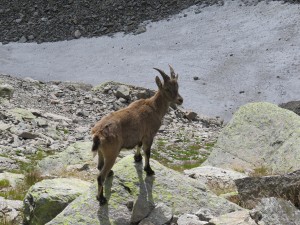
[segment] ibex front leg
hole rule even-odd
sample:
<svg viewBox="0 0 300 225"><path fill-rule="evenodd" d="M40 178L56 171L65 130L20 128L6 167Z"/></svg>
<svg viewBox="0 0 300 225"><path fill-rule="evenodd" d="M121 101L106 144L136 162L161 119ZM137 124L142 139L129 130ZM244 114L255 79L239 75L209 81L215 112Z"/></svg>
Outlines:
<svg viewBox="0 0 300 225"><path fill-rule="evenodd" d="M145 142L143 144L143 149L145 156L145 162L144 171L146 171L147 175L150 176L155 174L155 172L151 169L150 164L151 147L152 145L153 140Z"/></svg>

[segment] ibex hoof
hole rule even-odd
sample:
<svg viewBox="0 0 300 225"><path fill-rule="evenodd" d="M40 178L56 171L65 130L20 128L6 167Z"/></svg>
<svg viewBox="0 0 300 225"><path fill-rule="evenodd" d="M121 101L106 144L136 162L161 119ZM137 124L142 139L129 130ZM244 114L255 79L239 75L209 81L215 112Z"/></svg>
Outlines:
<svg viewBox="0 0 300 225"><path fill-rule="evenodd" d="M104 205L108 202L107 201L105 197L102 197L96 196L97 201L98 200L100 205Z"/></svg>
<svg viewBox="0 0 300 225"><path fill-rule="evenodd" d="M135 162L141 162L142 160L142 155L140 154L138 155L134 155L134 158Z"/></svg>
<svg viewBox="0 0 300 225"><path fill-rule="evenodd" d="M151 168L145 168L144 171L146 172L147 176L151 176L156 174L155 173Z"/></svg>

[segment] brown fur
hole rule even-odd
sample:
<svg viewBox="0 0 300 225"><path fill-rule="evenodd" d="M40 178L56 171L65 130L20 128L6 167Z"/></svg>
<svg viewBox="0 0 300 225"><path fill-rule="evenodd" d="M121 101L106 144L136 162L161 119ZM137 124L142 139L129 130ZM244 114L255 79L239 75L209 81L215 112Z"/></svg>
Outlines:
<svg viewBox="0 0 300 225"><path fill-rule="evenodd" d="M98 178L98 193L97 198L100 202L100 204L104 204L106 200L103 195L103 184L106 177L112 173L111 168L112 168L119 153L122 148L131 149L138 145L138 149L134 157L136 162L140 162L142 158L139 147L143 146L143 150L145 154L145 165L144 169L147 173L147 175L153 175L154 172L151 168L149 163L151 146L154 138L161 124L161 120L166 113L171 103L182 104L183 100L178 91L178 83L177 85L178 74L176 77L174 71L170 65L171 78L162 71L157 69L165 80L163 85L158 77L156 77L156 82L159 88L159 89L152 98L138 100L132 103L127 107L118 111L110 113L104 117L92 127L93 143L92 151L97 151L99 159L98 160L98 168L100 171Z"/></svg>

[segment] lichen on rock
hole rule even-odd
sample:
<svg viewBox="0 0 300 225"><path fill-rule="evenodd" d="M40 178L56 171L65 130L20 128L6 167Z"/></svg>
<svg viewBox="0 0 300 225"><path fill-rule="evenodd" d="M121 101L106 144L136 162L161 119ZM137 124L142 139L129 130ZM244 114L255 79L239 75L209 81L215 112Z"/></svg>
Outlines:
<svg viewBox="0 0 300 225"><path fill-rule="evenodd" d="M151 164L156 174L150 177L145 174L142 163L134 163L133 156L129 155L118 162L113 168L114 172L114 176L106 180L104 193L109 203L103 206L99 206L99 202L95 198L97 190L97 186L95 183L88 191L73 202L61 213L47 225L60 224L100 224L120 224L124 225L132 223L133 208L127 206L131 203L141 205L164 203L166 207L171 208L173 215L179 215L185 213L194 213L202 207L210 208L215 215L219 215L241 209L236 205L222 198L220 198L208 191L202 183L185 176L177 172L167 168L162 165L155 160L151 160ZM141 213L147 219L147 213ZM139 217L141 221L144 218Z"/></svg>

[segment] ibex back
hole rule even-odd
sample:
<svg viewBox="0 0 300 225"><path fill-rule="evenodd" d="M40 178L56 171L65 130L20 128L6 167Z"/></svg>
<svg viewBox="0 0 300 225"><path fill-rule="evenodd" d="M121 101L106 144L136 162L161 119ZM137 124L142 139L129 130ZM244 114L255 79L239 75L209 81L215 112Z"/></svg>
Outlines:
<svg viewBox="0 0 300 225"><path fill-rule="evenodd" d="M100 172L97 179L98 183L98 191L97 198L101 205L106 203L106 199L103 194L103 185L106 177L113 174L112 168L119 153L122 148L130 149L137 146L137 150L134 156L135 162L141 162L142 158L140 150L141 146L143 150L145 158L145 164L144 169L149 176L154 175L154 171L151 168L149 163L151 146L154 138L161 124L162 118L166 114L171 103L181 104L183 103L183 99L178 92L178 73L176 76L172 67L170 66L170 77L162 70L155 68L161 75L164 81L163 84L157 75L156 78L156 83L158 87L158 90L152 98L138 100L132 103L127 107L118 111L110 113L104 117L92 127L93 143L92 150L94 153L98 153L98 168Z"/></svg>

